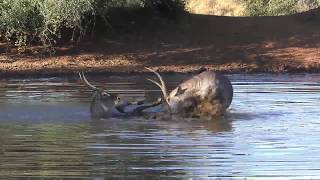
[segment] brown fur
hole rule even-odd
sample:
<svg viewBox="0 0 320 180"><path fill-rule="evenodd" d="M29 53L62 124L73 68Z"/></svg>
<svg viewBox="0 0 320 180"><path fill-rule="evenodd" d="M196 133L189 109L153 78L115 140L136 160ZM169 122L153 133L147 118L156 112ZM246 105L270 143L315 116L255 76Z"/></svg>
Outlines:
<svg viewBox="0 0 320 180"><path fill-rule="evenodd" d="M202 101L197 105L196 112L200 117L206 117L210 118L224 115L225 111L225 109L222 104L217 101L219 100L214 100L214 102L206 100Z"/></svg>

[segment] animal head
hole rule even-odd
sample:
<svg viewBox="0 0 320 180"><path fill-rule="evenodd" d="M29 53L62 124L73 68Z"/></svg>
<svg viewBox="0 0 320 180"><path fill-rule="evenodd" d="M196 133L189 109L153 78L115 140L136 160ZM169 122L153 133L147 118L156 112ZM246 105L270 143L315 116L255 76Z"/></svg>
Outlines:
<svg viewBox="0 0 320 180"><path fill-rule="evenodd" d="M120 99L117 95L111 94L106 90L98 88L90 83L86 78L83 72L82 72L78 74L80 78L84 83L85 85L93 91L93 95L90 107L91 116L95 118L108 117L110 117L113 109L120 101Z"/></svg>
<svg viewBox="0 0 320 180"><path fill-rule="evenodd" d="M152 72L159 78L160 83L154 80L150 79L147 79L151 82L159 87L162 93L162 96L163 102L167 110L170 114L174 114L183 113L188 109L195 106L194 103L193 98L193 94L191 91L187 91L187 89L183 89L179 86L171 92L168 95L168 91L165 82L162 77L159 73L147 67L145 68Z"/></svg>

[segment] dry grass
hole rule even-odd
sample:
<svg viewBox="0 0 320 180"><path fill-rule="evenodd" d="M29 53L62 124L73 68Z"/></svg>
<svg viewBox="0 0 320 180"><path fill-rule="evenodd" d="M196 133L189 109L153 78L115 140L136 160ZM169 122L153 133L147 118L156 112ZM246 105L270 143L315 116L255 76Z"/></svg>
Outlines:
<svg viewBox="0 0 320 180"><path fill-rule="evenodd" d="M186 0L186 7L187 11L188 11L195 14L216 15L221 16L247 16L248 14L246 7L246 5L242 2L238 0ZM292 7L294 12L304 12L308 11L312 9L318 8L320 4L320 0L298 0L295 5L295 6ZM290 14L288 10L288 12L283 12L282 15L286 14ZM282 3L278 3L278 7L280 4ZM266 7L261 7L264 8L268 8ZM277 7L276 5L274 8ZM274 0L276 2L278 1Z"/></svg>
<svg viewBox="0 0 320 180"><path fill-rule="evenodd" d="M243 16L245 13L245 6L238 0L191 0L187 0L186 7L187 10L192 13L197 14L215 15L224 16Z"/></svg>
<svg viewBox="0 0 320 180"><path fill-rule="evenodd" d="M314 9L319 7L319 1L315 0L302 0L298 1L298 2L295 8L296 8L297 12L303 12L311 10L309 9Z"/></svg>

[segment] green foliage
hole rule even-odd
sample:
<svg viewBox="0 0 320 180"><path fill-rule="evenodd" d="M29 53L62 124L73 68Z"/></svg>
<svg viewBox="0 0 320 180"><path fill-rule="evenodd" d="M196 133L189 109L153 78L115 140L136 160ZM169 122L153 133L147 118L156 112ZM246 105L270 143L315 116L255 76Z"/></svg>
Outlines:
<svg viewBox="0 0 320 180"><path fill-rule="evenodd" d="M81 35L85 30L86 24L83 24L86 15L94 15L94 7L93 0L67 0L69 1L61 0L2 0L0 3L0 30L1 34L7 41L12 42L22 50L23 50L30 41L41 41L46 48L51 48L55 41L55 39L60 37L62 28L68 28L79 31Z"/></svg>
<svg viewBox="0 0 320 180"><path fill-rule="evenodd" d="M320 3L320 0L269 0L243 0L246 6L247 15L252 16L275 16L293 14L299 12L305 11L314 8L319 7Z"/></svg>
<svg viewBox="0 0 320 180"><path fill-rule="evenodd" d="M26 46L32 42L41 42L45 49L52 51L52 47L61 36L63 30L67 30L72 33L71 40L78 40L82 37L87 34L89 30L93 28L96 22L96 17L99 16L108 26L106 27L111 27L107 18L110 9L115 8L149 8L155 10L165 7L171 11L180 0L165 0L161 1L157 0L0 0L0 38L5 39L9 42L15 44L22 52Z"/></svg>
<svg viewBox="0 0 320 180"><path fill-rule="evenodd" d="M28 35L34 35L33 31L38 31L38 27L39 27L42 20L37 9L35 8L36 2L34 1L24 0L18 1L2 0L0 3L0 26L1 36L3 36L9 41L15 41L15 44L20 47L24 46L26 44Z"/></svg>

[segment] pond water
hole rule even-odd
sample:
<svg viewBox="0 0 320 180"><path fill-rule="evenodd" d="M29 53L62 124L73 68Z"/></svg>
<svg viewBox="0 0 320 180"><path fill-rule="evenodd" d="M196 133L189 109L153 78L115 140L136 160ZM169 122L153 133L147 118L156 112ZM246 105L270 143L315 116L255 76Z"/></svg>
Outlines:
<svg viewBox="0 0 320 180"><path fill-rule="evenodd" d="M34 79L0 79L0 178L7 178L11 177L22 178L48 177L57 178L111 178L155 179L172 177L201 179L206 178L271 178L320 178L320 74L304 74L282 75L259 74L245 75L234 74L229 76L234 86L234 100L226 117L210 121L201 120L185 121L173 121L155 120L132 117L124 119L115 118L97 121L92 120L89 113L90 91L80 83L77 76L66 78L57 77ZM88 79L98 86L104 86L123 97L139 99L149 96L154 97L159 95L159 91L140 76L88 76ZM171 88L187 77L186 75L165 75Z"/></svg>

